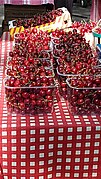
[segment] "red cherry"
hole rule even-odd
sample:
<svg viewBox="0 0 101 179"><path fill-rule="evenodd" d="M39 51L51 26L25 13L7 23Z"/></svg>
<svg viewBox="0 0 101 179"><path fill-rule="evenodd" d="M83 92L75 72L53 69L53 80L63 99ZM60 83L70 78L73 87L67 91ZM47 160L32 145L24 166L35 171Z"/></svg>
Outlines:
<svg viewBox="0 0 101 179"><path fill-rule="evenodd" d="M23 92L22 95L23 98L28 98L29 97L29 93L27 92Z"/></svg>

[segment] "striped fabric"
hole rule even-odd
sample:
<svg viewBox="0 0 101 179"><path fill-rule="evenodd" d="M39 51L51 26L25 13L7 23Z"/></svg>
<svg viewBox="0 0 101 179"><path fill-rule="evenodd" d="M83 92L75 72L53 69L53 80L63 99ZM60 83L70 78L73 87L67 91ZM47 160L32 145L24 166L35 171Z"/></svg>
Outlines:
<svg viewBox="0 0 101 179"><path fill-rule="evenodd" d="M54 4L54 0L0 0L0 4L7 4L20 5L38 5L50 3L50 4Z"/></svg>
<svg viewBox="0 0 101 179"><path fill-rule="evenodd" d="M101 0L93 0L92 3L91 12L90 16L91 20L96 21L100 20L101 18Z"/></svg>

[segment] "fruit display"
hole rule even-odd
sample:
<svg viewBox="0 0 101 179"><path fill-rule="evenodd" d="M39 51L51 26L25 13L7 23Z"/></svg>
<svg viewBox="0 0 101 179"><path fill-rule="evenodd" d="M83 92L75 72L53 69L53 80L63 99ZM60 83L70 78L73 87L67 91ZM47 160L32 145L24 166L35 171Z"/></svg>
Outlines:
<svg viewBox="0 0 101 179"><path fill-rule="evenodd" d="M53 10L49 12L49 11L44 14L39 15L39 13L37 16L37 14L32 17L33 18L28 19L24 18L25 19L17 19L9 21L9 29L11 38L14 39L14 34L19 32L20 33L24 31L24 29L27 29L35 27L36 28L40 31L40 30L45 32L48 31L50 33L57 29L65 29L71 26L72 23L70 14L68 10L64 7L62 8L58 8L60 9Z"/></svg>
<svg viewBox="0 0 101 179"><path fill-rule="evenodd" d="M6 96L7 106L10 112L15 112L23 114L33 114L45 111L50 113L53 108L54 96L56 87L55 82L55 78L58 79L58 83L59 91L60 95L64 97L64 99L69 100L70 106L71 106L71 101L73 102L71 95L71 89L75 88L74 83L72 85L72 81L78 81L77 87L80 94L79 88L84 91L87 87L88 92L87 94L87 99L90 95L91 100L96 93L98 100L97 88L100 88L101 78L98 78L99 74L101 74L101 68L97 66L98 64L98 55L96 50L92 49L90 45L86 40L83 34L79 32L74 28L67 32L62 29L61 30L57 29L50 34L47 31L45 32L36 28L29 28L20 33L14 34L14 43L13 50L9 52L9 57L7 60L6 68L5 89ZM77 109L75 112L87 112L88 108L84 110L84 106L86 108L85 102L82 102L81 98L82 96L86 98L84 95L80 95L80 99L78 103L77 102L78 106L74 106L70 108ZM99 112L100 105L101 101L96 106L96 110L93 108L95 111ZM80 102L85 105L80 106ZM94 101L90 101L92 105ZM95 76L96 75L95 79L91 79ZM56 71L56 74L53 72ZM76 102L74 104L76 105Z"/></svg>
<svg viewBox="0 0 101 179"><path fill-rule="evenodd" d="M22 65L28 67L26 66L33 67L31 66L39 67L43 66L49 68L47 67L52 67L52 64L50 60L50 59L49 55L48 58L35 58L29 57L26 61L26 58L24 57L14 57L8 58L7 63L7 67L17 68L19 68L17 67Z"/></svg>
<svg viewBox="0 0 101 179"><path fill-rule="evenodd" d="M62 67L60 72L62 73L62 70L64 75L69 73L76 74L82 73L83 74L89 72L91 67L97 65L97 58L96 53L94 53L89 44L90 43L87 43L85 39L81 34L77 33L77 31L75 28L72 33L71 31L64 35L59 39L59 44L57 45L55 45L55 47L53 51L53 54L58 57L58 61L61 66ZM67 66L67 70L66 68ZM62 69L63 67L63 70Z"/></svg>
<svg viewBox="0 0 101 179"><path fill-rule="evenodd" d="M92 29L96 26L96 22L92 21L86 22L88 21L74 21L72 24L72 28L74 29L78 29L79 32L83 35L85 35L85 33L92 33Z"/></svg>
<svg viewBox="0 0 101 179"><path fill-rule="evenodd" d="M37 57L36 55L43 50L44 51L51 51L51 39L48 33L48 32L39 31L35 28L31 28L29 29L25 29L24 32L19 33L15 34L14 39L14 43L15 47L14 47L17 52L18 49L21 54L25 52L27 56L29 53L33 56L34 55Z"/></svg>
<svg viewBox="0 0 101 179"><path fill-rule="evenodd" d="M23 66L18 66L18 68L10 68L6 69L5 88L6 99L8 112L15 112L19 114L32 114L44 112L51 112L53 108L53 106L55 91L56 87L54 79L54 74L52 69L50 68L46 68L46 70L44 66L39 67L33 66L32 68L28 66L26 68Z"/></svg>
<svg viewBox="0 0 101 179"><path fill-rule="evenodd" d="M96 37L101 38L101 27L96 27L92 30L94 37Z"/></svg>
<svg viewBox="0 0 101 179"><path fill-rule="evenodd" d="M69 74L71 75L65 75L64 73L64 75L58 71L58 67L57 69L57 73L59 84L59 90L60 94L64 99L68 99L68 91L66 81L66 79L77 76L78 78L79 76L79 75L73 75ZM97 74L95 75L100 74L101 74L101 66L99 65L100 66L93 67L91 75L92 73L92 75ZM83 75L80 75L80 77L81 76Z"/></svg>
<svg viewBox="0 0 101 179"><path fill-rule="evenodd" d="M39 67L33 66L32 67L30 66L24 67L26 66L19 66L16 68L17 67L7 68L6 71L6 75L9 76L13 76L17 78L22 78L20 79L27 78L25 79L29 78L29 80L33 80L35 76L40 75L42 77L46 77L44 76L49 77L54 77L54 73L52 69L46 69L48 68L43 66Z"/></svg>
<svg viewBox="0 0 101 179"><path fill-rule="evenodd" d="M101 34L101 27L97 27L96 29L95 27L95 31L97 34Z"/></svg>
<svg viewBox="0 0 101 179"><path fill-rule="evenodd" d="M99 74L101 71L100 69L98 69L93 67L98 65L98 62L97 53L93 51L93 50L88 42L86 42L86 40L82 34L78 33L76 29L73 29L73 30L63 34L58 40L59 43L54 45L53 54L57 60L57 73L59 80L60 88L60 92L61 94L65 92L65 93L67 97L67 91L66 84L62 86L62 81L66 83L65 81L66 77L76 76L80 75L89 74ZM64 96L63 94L62 96ZM55 34L54 35L55 37Z"/></svg>
<svg viewBox="0 0 101 179"><path fill-rule="evenodd" d="M55 47L57 45L60 43L59 39L61 38L59 37L63 37L61 36L66 34L66 33L63 29L59 29L61 30L57 29L55 30L50 34L52 46L53 48L53 66L55 71L56 71L57 65L57 60L58 56L56 56Z"/></svg>
<svg viewBox="0 0 101 179"><path fill-rule="evenodd" d="M51 34L51 38L54 40L54 43L60 43L58 42L59 38L63 37L61 36L66 34L66 33L63 29L59 29L61 30L58 29L54 30ZM55 42L56 39L58 41Z"/></svg>
<svg viewBox="0 0 101 179"><path fill-rule="evenodd" d="M75 114L100 114L101 112L101 76L97 75L98 76L90 75L84 75L86 76L74 77L70 78L72 79L67 79L67 81L68 95L69 107L72 113Z"/></svg>
<svg viewBox="0 0 101 179"><path fill-rule="evenodd" d="M37 14L32 17L33 18L25 19L27 18L23 19L20 19L20 18L16 20L13 21L13 25L17 27L23 26L25 28L33 27L48 23L55 21L56 17L61 16L63 12L61 9L59 9L55 10L49 11L40 15L41 14Z"/></svg>
<svg viewBox="0 0 101 179"><path fill-rule="evenodd" d="M28 84L28 80L24 79L18 79L14 77L10 77L6 79L5 80L5 90L7 106L8 112L14 112L20 114L30 114L43 113L52 112L53 106L54 97L55 93L55 86L54 79L52 78L48 78L44 77L36 76L36 79L29 83Z"/></svg>
<svg viewBox="0 0 101 179"><path fill-rule="evenodd" d="M5 74L6 72L5 85L5 92L6 96L7 108L9 112L15 112L19 114L34 114L38 113L51 112L53 108L54 98L56 86L54 76L54 74L52 62L52 55L51 50L49 50L50 46L48 45L50 41L50 37L48 33L40 31L40 32L35 28L31 29L29 29L15 35L14 45L12 51L9 52L9 56L7 60Z"/></svg>

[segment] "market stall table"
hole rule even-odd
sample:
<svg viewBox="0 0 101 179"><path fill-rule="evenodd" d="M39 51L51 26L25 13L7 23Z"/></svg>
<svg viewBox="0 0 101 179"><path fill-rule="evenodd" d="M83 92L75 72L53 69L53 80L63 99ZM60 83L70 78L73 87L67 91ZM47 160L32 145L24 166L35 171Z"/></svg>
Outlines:
<svg viewBox="0 0 101 179"><path fill-rule="evenodd" d="M3 81L5 74L5 70L6 60L8 56L9 52L12 48L12 41L10 41L10 36L8 32L4 33L1 41L0 42L0 171L1 179L5 178L6 179L56 179L76 179L74 178L83 179L101 179L101 115L86 116L73 116L70 112L68 108L68 102L58 97L55 98L54 109L53 113L35 115L31 116L23 116L14 114L10 115L7 114L6 103L4 96L4 86Z"/></svg>

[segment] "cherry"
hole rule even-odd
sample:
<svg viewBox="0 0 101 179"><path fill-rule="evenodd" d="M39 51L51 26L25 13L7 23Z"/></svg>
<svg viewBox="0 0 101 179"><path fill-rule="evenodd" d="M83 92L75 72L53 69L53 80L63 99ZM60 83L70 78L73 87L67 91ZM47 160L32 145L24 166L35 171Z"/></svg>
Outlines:
<svg viewBox="0 0 101 179"><path fill-rule="evenodd" d="M61 84L61 88L62 86L63 88L67 86L66 83L67 82L61 82L60 86Z"/></svg>
<svg viewBox="0 0 101 179"><path fill-rule="evenodd" d="M30 100L31 99L27 98L24 100L24 104L30 104Z"/></svg>
<svg viewBox="0 0 101 179"><path fill-rule="evenodd" d="M17 78L14 82L14 86L17 87L21 86L20 85L20 80L18 79ZM11 81L10 82L11 84Z"/></svg>
<svg viewBox="0 0 101 179"><path fill-rule="evenodd" d="M29 96L28 92L23 92L22 95L23 98L28 98Z"/></svg>
<svg viewBox="0 0 101 179"><path fill-rule="evenodd" d="M39 93L40 93L41 96L45 96L46 93L45 92L42 88Z"/></svg>
<svg viewBox="0 0 101 179"><path fill-rule="evenodd" d="M51 102L53 97L49 95L45 97L48 98L46 99L50 101L51 99Z"/></svg>
<svg viewBox="0 0 101 179"><path fill-rule="evenodd" d="M36 101L33 99L32 98L31 105L34 106L36 105Z"/></svg>
<svg viewBox="0 0 101 179"><path fill-rule="evenodd" d="M31 95L30 93L30 98L33 99L37 98L36 97L34 93L32 93Z"/></svg>
<svg viewBox="0 0 101 179"><path fill-rule="evenodd" d="M9 54L10 57L13 57L14 55L12 51L10 51Z"/></svg>
<svg viewBox="0 0 101 179"><path fill-rule="evenodd" d="M48 102L48 106L49 107L48 109L47 107L48 111L50 107L50 109L50 111L53 105L53 102Z"/></svg>
<svg viewBox="0 0 101 179"><path fill-rule="evenodd" d="M24 102L20 102L19 104L19 108L22 109L26 108L25 107L25 103Z"/></svg>

